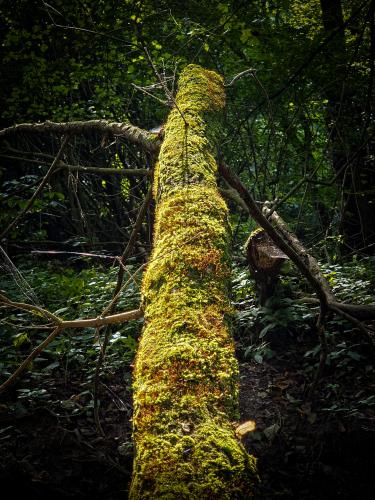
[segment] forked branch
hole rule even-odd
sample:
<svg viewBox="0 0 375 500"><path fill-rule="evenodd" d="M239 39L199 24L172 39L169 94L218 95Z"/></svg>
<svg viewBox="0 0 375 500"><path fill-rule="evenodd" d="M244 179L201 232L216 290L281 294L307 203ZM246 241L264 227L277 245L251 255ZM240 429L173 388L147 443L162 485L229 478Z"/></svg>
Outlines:
<svg viewBox="0 0 375 500"><path fill-rule="evenodd" d="M47 319L52 323L54 329L50 335L32 351L29 355L16 370L0 387L0 394L4 391L18 380L27 369L30 364L56 337L64 328L98 328L106 325L123 323L127 321L139 319L143 316L143 311L139 309L124 312L117 314L104 317L100 316L96 318L69 320L64 320L47 310L35 305L13 301L0 293L0 302L9 307L25 310L32 313Z"/></svg>

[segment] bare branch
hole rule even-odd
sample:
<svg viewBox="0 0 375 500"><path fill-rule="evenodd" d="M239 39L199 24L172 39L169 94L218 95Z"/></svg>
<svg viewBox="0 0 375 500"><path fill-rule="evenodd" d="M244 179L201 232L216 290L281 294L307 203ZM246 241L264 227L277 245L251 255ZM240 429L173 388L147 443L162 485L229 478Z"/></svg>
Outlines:
<svg viewBox="0 0 375 500"><path fill-rule="evenodd" d="M127 321L139 319L143 316L143 311L139 309L124 312L114 315L103 317L85 319L69 320L65 321L60 318L49 311L34 305L12 301L4 295L0 294L0 301L4 303L7 307L12 307L28 311L46 318L54 322L55 328L51 334L40 344L35 348L16 370L0 387L0 394L4 391L18 380L27 369L30 364L54 339L64 328L98 328L106 325L123 323Z"/></svg>
<svg viewBox="0 0 375 500"><path fill-rule="evenodd" d="M254 74L256 71L257 70L253 68L249 68L235 75L229 83L225 84L224 83L224 87L231 87L236 81L245 76L249 74Z"/></svg>
<svg viewBox="0 0 375 500"><path fill-rule="evenodd" d="M284 238L274 227L262 213L257 206L255 201L249 192L236 175L231 173L228 167L222 162L219 165L219 171L230 186L236 190L246 205L250 214L260 226L264 228L270 237L274 242L295 264L303 276L305 276L317 295L321 304L321 308L326 309L327 305L327 297L325 292L320 283L310 271L310 269L294 249L286 242Z"/></svg>
<svg viewBox="0 0 375 500"><path fill-rule="evenodd" d="M128 123L110 122L106 120L91 120L87 121L76 121L59 123L48 121L41 123L25 123L16 125L0 130L0 137L20 132L48 132L62 134L72 134L76 135L88 132L92 132L111 133L120 138L123 138L141 146L145 150L151 152L158 152L160 145L160 141L157 135L132 125Z"/></svg>
<svg viewBox="0 0 375 500"><path fill-rule="evenodd" d="M123 253L119 260L120 266L117 278L117 281L114 293L114 297L116 297L120 290L122 285L124 273L124 265L126 261L130 255L133 249L139 231L141 227L148 208L151 202L152 198L152 189L151 186L147 194L139 211L131 234L129 240ZM113 312L114 307L116 303L115 301L110 311Z"/></svg>
<svg viewBox="0 0 375 500"><path fill-rule="evenodd" d="M358 304L346 303L335 301L329 301L328 305L331 309L336 311L338 309L342 312L359 320L365 321L366 320L375 320L375 304ZM317 298L311 297L303 297L300 301L312 304L318 304L319 302Z"/></svg>
<svg viewBox="0 0 375 500"><path fill-rule="evenodd" d="M59 317L47 310L35 305L26 303L13 301L4 295L0 293L0 302L4 303L6 306L27 311L28 311L37 315L45 318L51 321L56 325L60 325L62 321Z"/></svg>
<svg viewBox="0 0 375 500"><path fill-rule="evenodd" d="M61 329L66 328L95 328L111 324L118 324L129 320L141 318L143 314L142 310L138 309L124 312L109 316L101 316L94 318L70 320L64 320L47 310L35 305L17 302L11 300L2 294L0 294L0 302L1 302L10 307L16 308L28 311L46 318L54 323L58 327Z"/></svg>
<svg viewBox="0 0 375 500"><path fill-rule="evenodd" d="M138 90L151 97L158 101L160 103L167 106L169 105L169 100L167 101L161 99L154 95L145 88L137 85L135 84L130 84L137 90Z"/></svg>
<svg viewBox="0 0 375 500"><path fill-rule="evenodd" d="M117 277L117 281L112 300L108 307L103 311L102 316L113 313L115 309L121 291L125 269L124 265L134 247L135 241L152 198L152 187L150 187L139 211L130 237L122 256L118 258L119 266ZM105 330L103 342L97 362L95 371L94 392L94 416L97 428L100 434L104 436L104 432L100 422L99 415L98 398L99 386L98 386L101 369L104 361L111 333L111 329L107 327ZM132 279L134 280L134 275L132 275L127 283Z"/></svg>
<svg viewBox="0 0 375 500"><path fill-rule="evenodd" d="M152 59L146 46L144 46L143 49L150 64L153 70L155 75L163 89L168 99L170 105L174 105L178 111L182 118L185 124L185 127L188 127L188 123L185 118L184 114L180 109L172 93L169 89L164 78L162 77L161 76L156 67Z"/></svg>
<svg viewBox="0 0 375 500"><path fill-rule="evenodd" d="M102 317L93 318L87 319L80 319L68 321L62 321L60 325L64 328L96 328L112 324L119 324L127 321L139 319L143 316L143 312L140 308L135 310L127 311L113 315Z"/></svg>
<svg viewBox="0 0 375 500"><path fill-rule="evenodd" d="M271 209L267 201L264 205L262 210L264 215L276 226L279 232L300 257L308 266L311 272L320 284L327 297L327 300L331 302L335 300L335 297L329 284L321 272L320 267L316 259L311 255L307 251L295 235L290 231L285 222L274 209L273 206Z"/></svg>
<svg viewBox="0 0 375 500"><path fill-rule="evenodd" d="M150 170L141 168L139 169L116 168L96 167L66 164L61 159L58 164L58 169L65 169L69 171L76 171L85 173L89 173L109 175L132 176L147 176L151 175ZM48 163L45 161L36 159L19 157L10 155L0 154L0 157L10 159L21 161L25 161L36 164L41 165L45 165ZM30 185L25 188L32 187ZM39 153L35 153L36 155Z"/></svg>
<svg viewBox="0 0 375 500"><path fill-rule="evenodd" d="M266 232L273 241L294 263L303 275L308 281L317 295L320 305L320 310L317 322L317 327L321 348L321 354L319 367L309 392L310 396L314 390L321 375L327 356L327 348L324 327L328 309L328 299L327 294L320 281L310 270L308 265L290 243L285 238L270 222L262 213L257 206L255 201L249 192L236 175L232 174L227 166L223 163L219 163L219 170L229 185L236 190L248 208L249 213Z"/></svg>
<svg viewBox="0 0 375 500"><path fill-rule="evenodd" d="M375 349L375 340L374 336L370 333L369 329L361 322L357 319L351 315L344 311L342 309L340 306L336 306L331 303L329 306L330 309L343 317L349 321L354 327L358 328L369 343L371 345L372 349Z"/></svg>
<svg viewBox="0 0 375 500"><path fill-rule="evenodd" d="M172 104L172 103L176 105L175 100L167 85L165 80L160 74L157 69L156 65L154 63L146 46L144 46L143 49L149 62L154 73L164 91L165 94L168 99L169 103Z"/></svg>
<svg viewBox="0 0 375 500"><path fill-rule="evenodd" d="M34 349L15 371L0 387L0 393L3 392L17 381L27 369L31 362L47 347L64 328L85 328L89 327L93 328L111 324L116 324L131 320L140 319L143 315L143 311L139 309L130 311L103 318L98 318L82 320L66 321L60 321L58 325L48 337Z"/></svg>
<svg viewBox="0 0 375 500"><path fill-rule="evenodd" d="M107 255L83 252L68 251L50 250L44 251L38 250L33 250L29 253L40 255L38 254L53 255L74 255L83 257L98 258L110 260L115 261L120 259L120 257Z"/></svg>
<svg viewBox="0 0 375 500"><path fill-rule="evenodd" d="M59 333L61 329L58 325L53 331L42 343L37 346L21 364L15 371L4 383L0 385L0 394L6 390L18 380L23 374L27 369L31 362L52 342Z"/></svg>

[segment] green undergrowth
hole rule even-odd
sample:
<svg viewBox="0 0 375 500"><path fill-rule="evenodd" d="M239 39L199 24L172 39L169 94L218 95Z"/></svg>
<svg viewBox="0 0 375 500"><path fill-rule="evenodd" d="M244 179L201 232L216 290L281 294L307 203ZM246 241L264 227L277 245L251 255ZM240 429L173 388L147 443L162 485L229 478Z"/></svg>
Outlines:
<svg viewBox="0 0 375 500"><path fill-rule="evenodd" d="M306 377L312 376L319 360L320 346L313 331L318 308L297 301L301 292L308 293L308 287L295 271L283 277L277 304L270 302L262 308L257 303L254 283L245 267L234 266L232 278L232 300L236 311L234 332L241 357L260 363L273 359L277 354L269 341L282 332L292 338L304 336L310 340L310 346L304 354ZM0 289L14 300L29 302L32 298L38 304L66 319L92 317L99 313L110 300L116 281L116 268L90 267L79 271L71 265L39 263L37 267L23 264L17 266L25 281L6 273L1 274ZM92 328L62 333L34 362L30 370L16 387L22 389L19 396L28 399L48 398L51 389L42 383L44 378L50 378L76 370L82 370L82 377L92 381L96 360L101 347ZM43 320L20 310L4 308L0 310L0 376L4 381L34 347L48 335L44 329L30 329L31 324L42 324ZM349 373L375 374L374 362L364 342L344 318L329 317L326 333L330 350L327 360L327 368L329 372L337 370L339 377ZM372 257L360 260L354 260L344 265L322 265L325 274L338 297L343 301L359 303L371 303L375 294L375 261ZM134 356L136 344L142 322L134 321L114 328L104 368L109 372L119 368L125 359L128 367ZM133 309L139 302L139 288L132 281L119 302L118 310ZM334 385L331 392L338 392L339 386ZM26 389L31 379L34 388Z"/></svg>
<svg viewBox="0 0 375 500"><path fill-rule="evenodd" d="M17 406L29 406L52 405L56 413L70 409L72 412L91 411L93 402L92 389L95 369L103 337L103 330L99 334L94 328L63 330L33 362L28 371L13 389L17 396ZM14 274L4 273L0 280L0 289L10 298L15 301L33 303L50 311L64 319L90 318L99 315L111 299L116 284L117 267L88 267L77 271L76 265L55 262L50 264L42 263L33 266L20 264ZM0 312L0 376L3 383L36 346L45 339L51 330L44 330L45 320L37 315L16 309L2 308ZM132 321L121 325L114 325L111 330L110 340L102 371L102 380L109 379L115 373L120 373L130 388L130 365L134 356L142 321ZM86 405L77 407L72 401L56 401L56 386L63 383L68 384L69 380L80 381L81 393ZM139 304L139 275L130 282L122 294L116 312L137 308ZM133 266L127 266L127 270L131 275L137 268Z"/></svg>
<svg viewBox="0 0 375 500"><path fill-rule="evenodd" d="M272 364L279 370L289 370L296 369L308 387L314 378L318 368L321 350L315 326L319 310L317 306L304 302L303 298L312 296L309 286L292 266L286 274L282 276L274 297L270 298L263 307L258 304L255 289L255 283L245 266L234 266L233 272L232 301L236 310L235 327L235 335L238 355L243 362L254 362L258 364ZM374 390L375 362L374 353L367 339L347 319L329 313L325 329L328 351L319 397L323 398L320 410L330 416L338 415L347 418L357 417L364 418L365 411L372 411L375 405ZM360 259L355 258L343 264L321 264L322 270L330 284L338 300L349 303L366 304L375 302L375 259L371 257ZM366 326L371 328L371 322L364 322Z"/></svg>

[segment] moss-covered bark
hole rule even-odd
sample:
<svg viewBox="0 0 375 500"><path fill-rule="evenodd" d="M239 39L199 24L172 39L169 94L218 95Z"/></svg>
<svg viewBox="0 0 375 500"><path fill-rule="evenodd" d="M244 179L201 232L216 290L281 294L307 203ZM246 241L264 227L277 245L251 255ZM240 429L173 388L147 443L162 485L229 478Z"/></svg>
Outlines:
<svg viewBox="0 0 375 500"><path fill-rule="evenodd" d="M255 459L247 454L235 435L233 423L238 417L238 368L228 324L231 312L228 297L229 266L227 220L227 208L216 187L216 164L213 156L219 123L218 118L226 102L222 79L218 74L190 64L180 76L177 106L171 112L165 127L165 136L156 170L155 195L157 203L153 254L143 280L143 297L145 309L145 324L136 359L134 377L134 435L136 452L130 498L135 499L193 499L216 498L225 499L248 498L252 495L255 472Z"/></svg>

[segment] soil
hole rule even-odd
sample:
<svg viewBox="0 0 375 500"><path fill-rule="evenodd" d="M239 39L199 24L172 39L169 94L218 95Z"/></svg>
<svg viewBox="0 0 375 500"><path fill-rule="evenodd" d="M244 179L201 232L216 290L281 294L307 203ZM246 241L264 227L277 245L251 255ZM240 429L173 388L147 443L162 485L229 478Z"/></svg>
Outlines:
<svg viewBox="0 0 375 500"><path fill-rule="evenodd" d="M72 416L72 409L82 407L75 395L80 392L80 385L71 382L67 385L62 382L54 387L54 395L58 397L66 409L58 414L48 409L48 405L43 404L38 407L22 406L21 410L10 401L0 407L0 416L1 478L2 490L11 491L14 496L23 495L30 500L89 499L106 499L111 500L126 498L132 465L131 428L130 418L131 410L129 393L113 380L111 387L107 386L118 397L112 400L112 393L103 394L103 404L107 409L101 421L106 436L102 436L97 431L91 411ZM116 403L120 393L124 399L121 406ZM129 448L123 445L119 451L120 443L129 443ZM121 377L118 373L115 378L119 381Z"/></svg>
<svg viewBox="0 0 375 500"><path fill-rule="evenodd" d="M241 375L241 422L254 419L257 429L242 439L248 451L258 457L259 471L261 479L259 499L296 499L301 500L338 499L371 500L375 498L375 485L373 474L375 463L375 416L373 411L350 413L325 411L329 395L328 388L335 379L335 373L327 373L318 387L313 399L308 399L303 356L313 339L306 339L301 344L294 338L279 338L272 344L276 355L266 362L259 363L240 359ZM106 436L98 434L91 411L84 411L85 396L80 396L85 381L80 380L79 373L72 372L70 380L55 379L51 390L56 400L62 402L59 414L46 403L31 405L16 403L16 392L10 392L0 406L0 475L2 492L9 491L14 498L22 495L29 500L59 500L72 498L80 500L117 500L127 498L132 462L131 429L131 396L129 386L129 374L116 372L101 387L102 412L100 420ZM359 381L353 377L341 382L347 385L346 402L361 390Z"/></svg>

